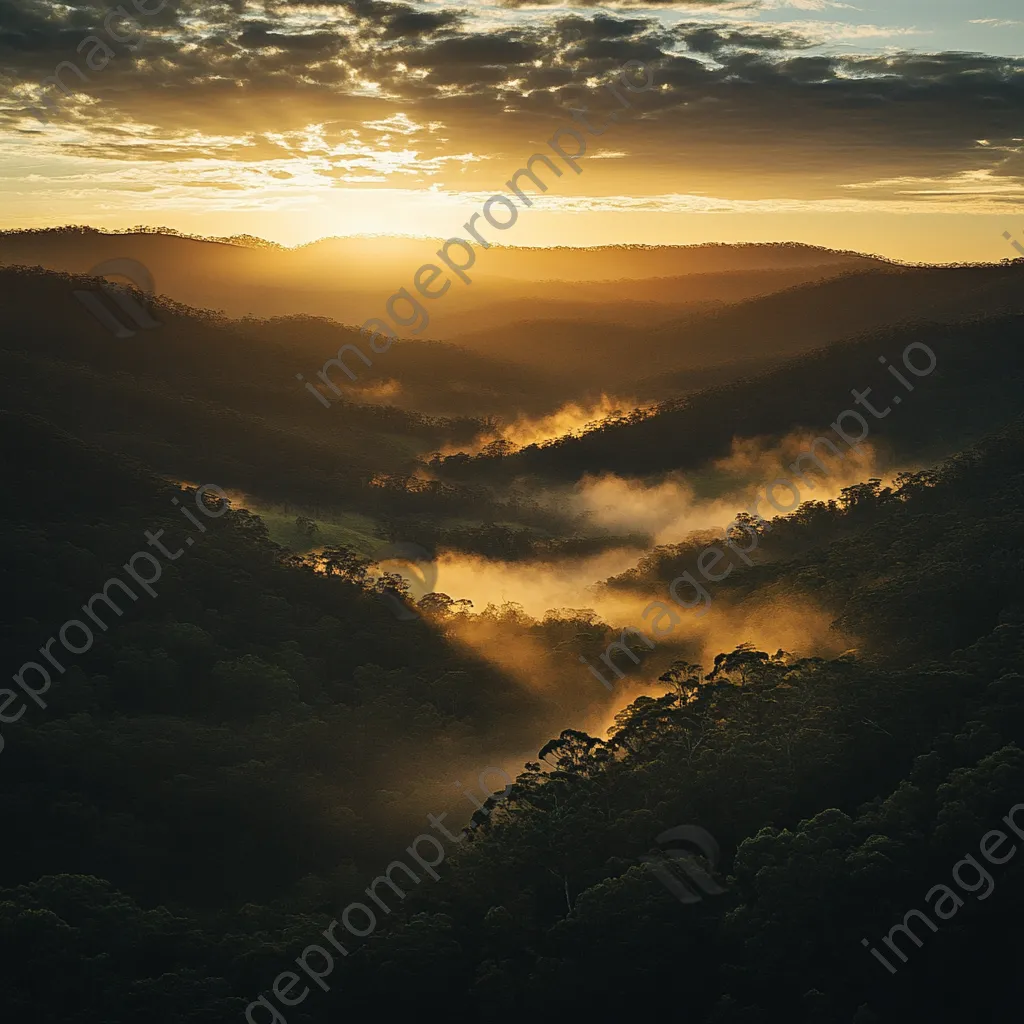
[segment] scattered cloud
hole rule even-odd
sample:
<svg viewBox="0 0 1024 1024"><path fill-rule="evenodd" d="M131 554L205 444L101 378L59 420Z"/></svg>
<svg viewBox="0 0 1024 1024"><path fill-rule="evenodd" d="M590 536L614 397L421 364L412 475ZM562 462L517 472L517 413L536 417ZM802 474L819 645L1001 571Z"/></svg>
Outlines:
<svg viewBox="0 0 1024 1024"><path fill-rule="evenodd" d="M78 57L84 76L65 75L69 95L55 94L57 112L45 130L30 114L42 81L91 33L103 37L104 8L33 0L9 0L0 17L0 44L4 49L0 115L12 138L30 136L35 153L53 160L140 163L170 187L228 192L240 182L278 194L359 185L492 192L581 105L593 124L606 120L617 103L602 86L627 59L656 63L656 88L635 99L636 116L592 141L586 188L595 198L566 197L566 202L617 204L628 172L631 192L664 208L698 211L717 204L768 203L1002 203L1017 202L1024 164L1016 137L1024 120L1024 59L973 53L892 50L870 54L844 52L845 43L914 34L919 30L823 20L769 24L753 20L765 8L831 12L845 6L818 0L759 3L623 4L594 11L577 4L451 8L435 5L426 10L393 0L293 0L288 4L208 5L191 0L139 21L142 49L112 43L113 59L96 71Z"/></svg>

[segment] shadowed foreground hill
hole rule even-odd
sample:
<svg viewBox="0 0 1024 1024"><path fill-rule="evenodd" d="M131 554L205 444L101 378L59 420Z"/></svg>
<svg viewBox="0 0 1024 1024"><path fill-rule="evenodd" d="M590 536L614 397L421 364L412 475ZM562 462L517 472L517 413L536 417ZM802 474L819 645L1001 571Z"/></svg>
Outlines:
<svg viewBox="0 0 1024 1024"><path fill-rule="evenodd" d="M699 1022L828 1022L1000 1020L1014 1013L1021 942L1015 922L1024 908L1024 861L988 867L997 880L995 897L982 903L972 874L958 890L949 872L992 828L1003 828L1017 846L1024 835L1024 814L1014 835L999 819L1024 799L1024 540L1017 521L1024 496L1024 424L1018 423L939 472L910 479L899 494L867 488L843 507L811 509L772 525L785 535L775 553L794 560L749 570L740 586L780 595L779 584L843 599L856 627L880 642L876 658L800 659L741 648L702 668L681 663L664 677L666 696L640 698L622 712L608 741L568 730L546 746L490 820L478 814L476 832L441 885L412 895L402 921L346 968L344 1006L366 1012L386 998L393 1009L413 1012L415 985L440 984L481 1019L513 1022L536 1016L627 1015L636 1003L668 1005L660 987L685 963L685 1011ZM681 905L640 862L663 830L682 824L700 825L720 842L723 856L716 872L727 892ZM916 926L923 948L895 933L910 962L894 977L862 948L862 936L877 944L912 906L931 913L939 934ZM953 887L967 904L953 921L938 919L923 895L940 881ZM901 665L888 660L890 643L903 650ZM392 986L398 977L415 984L401 993Z"/></svg>
<svg viewBox="0 0 1024 1024"><path fill-rule="evenodd" d="M483 757L465 725L504 722L502 730L530 717L532 701L482 662L457 652L420 620L398 622L353 560L325 575L269 542L261 520L243 510L216 514L201 535L172 502L193 506L195 495L154 478L132 462L83 445L37 419L0 413L0 452L14 500L5 505L1 532L3 589L17 598L2 626L2 648L12 673L70 618L83 617L82 603L112 576L133 584L123 565L136 550L158 552L143 534L148 529L178 556L165 560L153 597L135 585L136 600L113 588L122 612L101 603L94 648L79 657L64 653L66 674L55 676L45 703L4 728L2 811L22 839L4 846L4 880L10 884L52 870L94 871L150 896L217 904L283 890L309 870L333 872L338 849L374 851L378 842L369 826L390 828L391 810L375 801L374 790L403 776L430 778L431 747L457 739L467 759ZM307 776L308 787L286 828L275 817L296 794L294 772ZM213 862L234 848L240 861L229 879ZM406 719L401 735L379 743L392 713ZM261 851L257 863L240 851L250 844ZM138 831L127 845L116 838L119 830ZM309 842L285 850L302 831ZM64 805L51 807L56 792L64 792ZM215 831L199 843L196 829ZM329 810L335 799L351 810Z"/></svg>
<svg viewBox="0 0 1024 1024"><path fill-rule="evenodd" d="M832 559L832 543L798 515L787 528L792 549L826 545L833 586L868 585L893 550L933 543L918 531L963 523L953 546L920 568L920 579L994 612L960 628L959 649L934 657L813 660L740 648L704 668L680 663L664 677L666 696L640 698L622 711L607 741L569 730L545 746L489 821L483 813L438 882L412 888L366 944L339 963L327 995L315 989L294 1021L327 1023L343 1012L415 1012L429 986L439 986L481 1019L511 1023L542 1014L627 1013L638 999L659 1006L659 994L636 995L687 963L687 1012L696 1021L895 1022L919 1011L932 1020L1005 1019L1013 996L1024 873L1017 860L996 869L996 899L982 903L963 889L964 909L924 938L894 979L860 945L864 935L876 942L938 883L1024 793L1024 599L1021 536L1013 524L1024 495L1024 431L1018 424L945 470L871 506L848 507L845 543L862 557ZM417 631L413 656L397 634L376 648L373 605L352 584L277 566L250 519L232 513L167 576L159 619L118 622L88 667L61 680L48 710L5 730L3 811L20 840L3 848L2 943L12 980L0 996L5 1011L52 1024L231 1021L310 943L371 876L337 860L346 829L370 849L378 839L336 808L341 793L348 808L364 772L379 779L395 749L366 741L417 721L437 743L437 717L393 715L395 701L431 698L430 667L442 648ZM132 471L23 421L0 416L0 449L27 504L8 511L6 560L39 561L26 611L60 618L98 575L82 558L73 579L45 553L49 533L91 548L127 550L137 536L136 516L177 533L166 497ZM661 830L698 823L720 842L723 894L682 906L640 862ZM91 525L106 494L82 497L86 479L127 496L103 534ZM349 632L320 628L313 605L329 596L350 618ZM424 675L341 670L370 654L382 668L414 656ZM963 969L980 981L967 1004L943 980ZM405 843L396 833L366 871L378 872ZM895 615L886 628L917 642L917 622ZM879 609L898 599L899 572L875 594ZM936 635L956 607L931 603ZM61 950L61 985L51 983L54 950ZM239 642L251 663L229 672ZM39 469L56 460L67 470L57 479Z"/></svg>
<svg viewBox="0 0 1024 1024"><path fill-rule="evenodd" d="M359 564L343 558L327 576L269 543L260 520L240 510L215 515L200 535L171 500L193 507L195 496L154 478L137 465L76 441L34 418L0 412L0 451L10 500L0 510L0 581L10 598L0 634L8 674L15 672L71 617L84 619L83 603L114 576L130 586L107 588L115 604L96 603L95 643L79 657L55 648L62 665L40 706L18 710L6 701L0 769L0 808L10 841L0 848L0 949L13 971L0 996L4 1019L84 1024L237 1021L277 950L265 951L266 938L312 904L353 898L420 821L423 807L450 804L450 773L479 770L496 756L496 740L525 747L549 713L510 681L418 620L400 622L362 579ZM143 535L147 529L172 553L153 582L154 597L143 593L121 567L137 551L156 552Z"/></svg>

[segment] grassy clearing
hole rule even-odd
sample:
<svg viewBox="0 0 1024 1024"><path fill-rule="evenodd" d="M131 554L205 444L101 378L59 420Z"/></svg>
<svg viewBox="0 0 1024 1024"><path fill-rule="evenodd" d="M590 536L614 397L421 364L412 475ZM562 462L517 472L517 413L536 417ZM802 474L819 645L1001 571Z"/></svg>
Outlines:
<svg viewBox="0 0 1024 1024"><path fill-rule="evenodd" d="M290 506L287 510L282 506L249 504L248 509L262 519L274 541L298 553L304 553L327 546L348 546L363 555L369 555L385 542L378 523L368 516L351 512L332 512L321 518L312 517L319 531L310 536L296 525L297 516L305 514Z"/></svg>

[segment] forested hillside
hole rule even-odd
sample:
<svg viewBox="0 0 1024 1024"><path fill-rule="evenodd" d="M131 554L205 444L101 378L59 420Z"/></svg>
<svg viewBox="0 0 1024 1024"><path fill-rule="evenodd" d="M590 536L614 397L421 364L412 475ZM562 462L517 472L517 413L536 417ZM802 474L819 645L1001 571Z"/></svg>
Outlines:
<svg viewBox="0 0 1024 1024"><path fill-rule="evenodd" d="M657 409L623 415L582 433L510 450L451 455L431 463L444 478L506 481L529 474L545 479L578 480L583 474L609 472L636 477L690 468L727 456L734 438L780 439L797 430L836 437L829 427L846 408L865 416L872 443L881 443L896 460L936 460L1007 421L1019 407L1023 366L1019 342L1024 326L1024 315L1004 314L966 319L896 325L836 343L762 371L661 404ZM895 380L882 360L900 367L902 354L912 345L926 345L935 354L935 370L913 383L913 394ZM881 415L870 414L851 392L866 396ZM843 425L857 431L850 420Z"/></svg>
<svg viewBox="0 0 1024 1024"><path fill-rule="evenodd" d="M639 979L655 986L686 961L688 1012L702 1020L773 1019L782 1012L807 1020L897 1019L900 1012L943 1010L947 967L1013 978L998 936L1022 898L1020 869L1011 863L998 872L999 901L968 908L893 981L861 948L860 936L880 934L1024 793L1022 546L1018 515L1024 484L1024 428L1016 426L938 472L906 480L897 492L871 486L773 523L761 563L740 574L728 598L811 594L866 638L861 652L824 660L740 649L703 667L681 661L663 677L665 697L643 697L621 711L607 740L569 730L547 745L436 883L418 888L362 951L343 963L344 981L294 1019L328 1019L332 1012L420 1006L420 986L437 985L487 1019L513 1020L528 1012L626 1012ZM488 764L487 744L530 726L530 700L417 624L404 631L352 579L318 577L269 546L256 519L231 511L166 572L151 608L130 609L124 623L54 685L48 707L4 729L5 821L21 841L4 847L4 948L15 981L4 997L12 1011L33 1006L43 1020L229 1020L402 845L383 786L438 809L444 797L414 786L434 756ZM4 648L28 656L122 558L141 545L141 527L183 534L167 489L30 421L5 417L1 437L20 500L5 513L5 587L32 616L7 625ZM698 822L721 843L724 895L680 906L638 862L659 832L680 822ZM1003 984L984 989L986 1012L1005 1013L1013 993ZM629 583L654 587L677 569L663 558ZM64 985L48 984L55 942L67 960ZM95 995L85 1007L73 996L85 982ZM65 470L57 479L40 470L56 459Z"/></svg>
<svg viewBox="0 0 1024 1024"><path fill-rule="evenodd" d="M1024 1001L1024 25L1020 0L841 2L837 0L292 0L277 2L0 0L0 433L1 499L0 744L0 1024L550 1024L1009 1024Z"/></svg>
<svg viewBox="0 0 1024 1024"><path fill-rule="evenodd" d="M641 698L620 713L608 739L569 730L547 745L489 821L483 816L448 880L410 896L409 919L353 961L338 1003L368 1012L382 1003L410 1013L419 995L387 989L394 977L443 980L481 1018L514 1021L533 1014L628 1013L643 985L652 1001L704 1021L873 1021L917 1017L999 1019L1011 1012L1018 981L1003 939L1024 897L1024 870L1016 861L996 869L998 898L969 907L925 944L895 978L870 957L860 938L881 936L936 883L1024 796L1024 674L1024 537L1018 521L1024 490L1024 424L1019 423L939 470L910 477L895 491L868 485L770 524L760 563L730 579L725 602L709 614L729 616L743 600L814 598L864 639L860 650L830 660L740 648L703 666L680 662L662 678L666 696ZM691 906L678 904L638 859L652 850L657 834L680 823L699 823L721 843L724 893ZM625 582L657 595L695 551L668 552ZM954 987L963 972L978 980L966 995ZM435 950L448 951L440 969ZM670 984L681 969L685 985Z"/></svg>
<svg viewBox="0 0 1024 1024"><path fill-rule="evenodd" d="M430 1015L435 999L480 1022L671 1011L708 1024L1007 1019L1016 1004L1014 924L1024 902L1024 860L979 861L979 842L993 828L1022 839L1024 788L1024 378L1015 290L1023 263L944 269L837 264L828 277L646 323L641 334L665 356L662 367L631 358L660 404L602 392L588 360L632 347L621 325L589 342L584 322L547 367L538 334L530 351L472 350L447 341L398 342L371 376L324 406L294 376L360 335L326 317L232 318L165 299L143 300L161 326L116 339L73 296L98 282L47 270L4 267L0 445L9 497L0 511L0 576L9 599L1 636L13 679L0 704L0 808L9 840L0 853L0 945L9 974L0 1004L9 1019L52 1024L325 1024L342 1016ZM890 950L884 939L970 853L994 886L949 890L961 903ZM792 512L748 504L826 433L843 455L806 463ZM418 544L434 573L424 596L373 556L387 542ZM685 825L717 843L689 856L669 891L663 835ZM860 454L834 425L850 409L869 427ZM726 573L707 551L746 534ZM705 589L706 603L678 600L679 579ZM293 968L307 994L294 1004L281 997ZM933 354L928 372L908 369L905 352ZM705 253L741 266L756 253ZM807 268L782 250L779 273ZM774 324L756 358L758 322Z"/></svg>

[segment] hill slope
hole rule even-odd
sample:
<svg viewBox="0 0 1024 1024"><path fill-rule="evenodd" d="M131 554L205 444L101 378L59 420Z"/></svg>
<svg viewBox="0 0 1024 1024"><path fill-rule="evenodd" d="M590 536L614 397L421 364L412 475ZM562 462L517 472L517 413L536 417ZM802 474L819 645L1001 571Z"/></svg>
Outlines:
<svg viewBox="0 0 1024 1024"><path fill-rule="evenodd" d="M0 233L0 264L34 266L83 275L101 261L124 258L143 262L156 282L156 292L196 307L224 310L229 316L280 316L300 313L324 316L357 325L382 314L387 298L404 285L411 289L414 272L423 264L437 261L438 240L397 238L328 239L293 249L270 245L183 237L154 231L120 234L70 228ZM700 295L679 296L648 279L698 274L722 274L722 281L707 293L707 298L733 299L865 267L889 265L871 257L798 245L754 245L746 246L614 246L579 249L494 247L480 254L472 269L472 287L453 287L430 311L435 323L430 336L446 338L473 328L475 311L494 319L484 308L534 298L550 301L566 298L567 284L576 299L604 303L618 299L656 301L674 306L701 299Z"/></svg>
<svg viewBox="0 0 1024 1024"><path fill-rule="evenodd" d="M845 408L865 414L872 443L882 443L896 461L937 459L1006 422L1019 407L1024 368L1020 339L1024 316L1011 314L947 324L919 324L882 330L790 360L758 375L709 389L665 405L650 415L625 417L579 436L570 436L505 455L451 456L434 466L452 479L498 481L529 475L574 482L586 474L614 473L633 478L693 468L729 456L734 438L780 438L794 431L835 436L830 426ZM879 364L882 358L909 375L900 358L908 346L926 345L936 354L936 368L909 393ZM878 419L856 404L851 392L869 389L868 399L884 416ZM923 352L910 358L923 367L928 361ZM888 404L896 397L900 398L899 408Z"/></svg>

